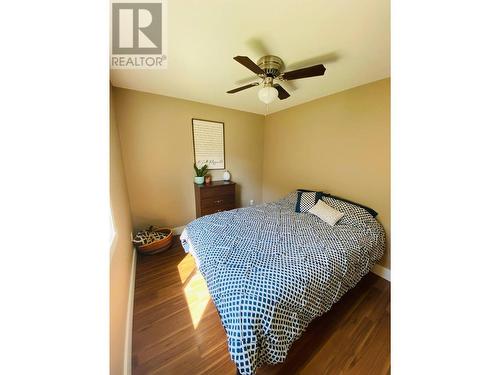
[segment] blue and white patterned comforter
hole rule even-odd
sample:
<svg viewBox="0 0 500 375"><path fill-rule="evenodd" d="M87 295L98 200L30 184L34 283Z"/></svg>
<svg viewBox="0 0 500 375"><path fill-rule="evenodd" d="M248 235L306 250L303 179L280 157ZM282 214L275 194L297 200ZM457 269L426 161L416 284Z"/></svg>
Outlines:
<svg viewBox="0 0 500 375"><path fill-rule="evenodd" d="M201 273L207 282L207 286L227 334L229 351L241 374L254 374L257 368L264 363L273 364L284 361L289 348L313 319L323 314L365 275L382 256L385 248L385 233L379 222L363 209L351 204L336 200L329 202L346 215L333 227L311 214L294 212L296 193L292 193L276 202L204 216L188 224L181 238L186 246L188 241Z"/></svg>

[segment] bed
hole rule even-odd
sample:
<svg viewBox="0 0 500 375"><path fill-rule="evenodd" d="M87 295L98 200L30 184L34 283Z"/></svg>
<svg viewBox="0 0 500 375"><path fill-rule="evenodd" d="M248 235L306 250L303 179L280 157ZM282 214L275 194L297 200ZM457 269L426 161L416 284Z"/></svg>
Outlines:
<svg viewBox="0 0 500 375"><path fill-rule="evenodd" d="M329 203L346 215L335 225L331 226L312 214L295 212L297 192L293 192L275 202L208 215L195 220L187 225L181 236L181 241L186 251L192 254L201 273L205 279L212 299L217 309L226 332L229 352L241 375L253 375L260 365L283 362L291 345L304 331L310 322L327 311L372 268L376 261L382 257L385 247L385 233L379 222L365 209L355 204L332 198Z"/></svg>

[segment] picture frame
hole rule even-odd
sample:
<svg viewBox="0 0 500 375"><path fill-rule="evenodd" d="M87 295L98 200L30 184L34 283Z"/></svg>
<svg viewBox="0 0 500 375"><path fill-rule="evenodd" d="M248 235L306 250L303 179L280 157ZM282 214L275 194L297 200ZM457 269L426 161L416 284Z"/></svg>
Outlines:
<svg viewBox="0 0 500 375"><path fill-rule="evenodd" d="M196 118L192 118L192 134L193 146L194 162L199 167L200 167L207 163L209 170L225 170L225 135L224 122L201 119Z"/></svg>

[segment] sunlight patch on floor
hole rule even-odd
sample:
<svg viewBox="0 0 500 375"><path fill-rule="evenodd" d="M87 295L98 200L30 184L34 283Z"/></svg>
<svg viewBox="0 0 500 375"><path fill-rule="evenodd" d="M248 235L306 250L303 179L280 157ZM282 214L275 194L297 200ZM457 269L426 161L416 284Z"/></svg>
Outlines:
<svg viewBox="0 0 500 375"><path fill-rule="evenodd" d="M180 278L181 278L181 282L184 284L191 274L195 271L196 267L195 261L192 255L190 254L186 254L186 255L183 259L177 266Z"/></svg>
<svg viewBox="0 0 500 375"><path fill-rule="evenodd" d="M196 271L184 288L184 292L188 305L194 329L196 329L201 319L209 301L210 297L205 281L202 275L197 271Z"/></svg>

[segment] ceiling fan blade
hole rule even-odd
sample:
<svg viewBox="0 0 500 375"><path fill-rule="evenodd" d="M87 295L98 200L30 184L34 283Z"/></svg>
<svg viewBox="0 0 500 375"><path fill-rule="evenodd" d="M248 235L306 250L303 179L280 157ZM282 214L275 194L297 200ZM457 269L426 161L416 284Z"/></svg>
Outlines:
<svg viewBox="0 0 500 375"><path fill-rule="evenodd" d="M261 83L258 82L255 82L250 84L236 88L226 92L230 94L235 93L252 87L257 86Z"/></svg>
<svg viewBox="0 0 500 375"><path fill-rule="evenodd" d="M265 74L265 72L256 64L249 58L246 56L237 56L233 58L235 60L253 72L258 75Z"/></svg>
<svg viewBox="0 0 500 375"><path fill-rule="evenodd" d="M275 87L277 89L278 93L278 98L281 100L288 98L290 95L282 86L278 84L274 84L273 87Z"/></svg>
<svg viewBox="0 0 500 375"><path fill-rule="evenodd" d="M323 64L320 64L316 65L287 72L283 74L282 78L286 80L290 80L319 76L323 75L326 70L326 69Z"/></svg>

